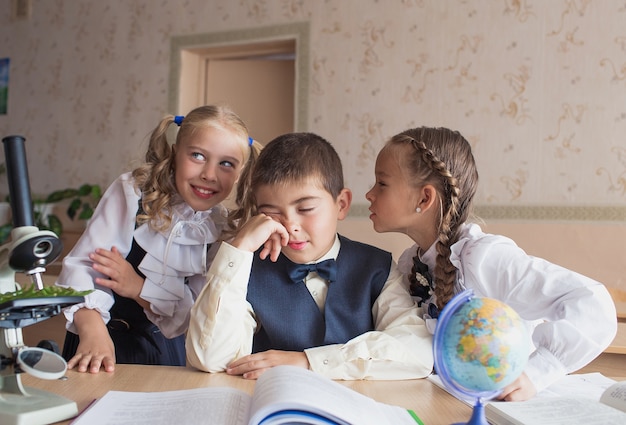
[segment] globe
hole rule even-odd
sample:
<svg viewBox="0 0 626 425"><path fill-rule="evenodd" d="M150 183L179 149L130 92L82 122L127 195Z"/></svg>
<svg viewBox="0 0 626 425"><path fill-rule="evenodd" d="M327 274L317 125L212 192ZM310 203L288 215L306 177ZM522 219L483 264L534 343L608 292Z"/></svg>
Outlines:
<svg viewBox="0 0 626 425"><path fill-rule="evenodd" d="M528 358L530 346L527 329L523 321L511 307L496 299L474 296L473 290L466 290L453 298L443 309L438 319L434 337L434 349L435 370L448 390L458 398L476 401L473 417L468 424L487 424L482 409L482 400L496 397L502 389L517 379L525 368Z"/></svg>

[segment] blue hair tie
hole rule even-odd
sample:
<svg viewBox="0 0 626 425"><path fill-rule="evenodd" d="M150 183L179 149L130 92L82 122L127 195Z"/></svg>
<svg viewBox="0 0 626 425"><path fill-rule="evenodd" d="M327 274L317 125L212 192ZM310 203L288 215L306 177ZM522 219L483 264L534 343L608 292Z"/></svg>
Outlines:
<svg viewBox="0 0 626 425"><path fill-rule="evenodd" d="M174 122L179 126L181 126L182 122L183 122L184 116L175 116L174 118Z"/></svg>
<svg viewBox="0 0 626 425"><path fill-rule="evenodd" d="M249 146L252 146L254 141L252 137L249 137L248 140Z"/></svg>

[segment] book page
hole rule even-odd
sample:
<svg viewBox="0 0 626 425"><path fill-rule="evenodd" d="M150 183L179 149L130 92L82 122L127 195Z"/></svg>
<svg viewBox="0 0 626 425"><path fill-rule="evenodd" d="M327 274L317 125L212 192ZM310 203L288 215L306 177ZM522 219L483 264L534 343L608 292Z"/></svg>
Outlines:
<svg viewBox="0 0 626 425"><path fill-rule="evenodd" d="M610 387L605 391L599 401L622 411L626 413L626 381L621 381L616 383Z"/></svg>
<svg viewBox="0 0 626 425"><path fill-rule="evenodd" d="M402 425L400 424L415 425L416 421L411 416L405 408L380 403L340 384L303 368L288 366L278 366L264 373L256 383L251 410L251 420L249 425L257 425L262 422L264 418L278 411L287 410L304 410L330 419L337 424L380 425L387 424ZM301 422L305 423L322 423L320 422Z"/></svg>
<svg viewBox="0 0 626 425"><path fill-rule="evenodd" d="M609 378L599 373L574 374L566 375L550 386L537 394L534 398L563 397L576 397L587 398L598 401L604 392L612 385L617 382L613 379ZM431 374L427 379L436 385L450 393L438 375ZM475 405L475 400L471 399L462 399L455 396L458 399L471 406ZM491 403L500 403L494 399L493 401L484 401Z"/></svg>
<svg viewBox="0 0 626 425"><path fill-rule="evenodd" d="M485 407L486 418L495 425L529 425L533 424L552 425L568 425L577 423L588 425L624 425L626 421L626 413L593 400L581 398L572 398L550 397L548 398L537 398L521 402L488 403Z"/></svg>
<svg viewBox="0 0 626 425"><path fill-rule="evenodd" d="M552 396L569 397L576 397L589 398L598 401L603 393L612 385L615 384L616 381L601 374L602 373L592 372L594 373L572 374L565 376L537 394L537 397L548 397Z"/></svg>
<svg viewBox="0 0 626 425"><path fill-rule="evenodd" d="M72 422L72 425L160 425L183 424L188 425L205 424L245 425L248 421L251 398L247 393L231 388L209 388L160 392L136 392L110 391L106 394Z"/></svg>

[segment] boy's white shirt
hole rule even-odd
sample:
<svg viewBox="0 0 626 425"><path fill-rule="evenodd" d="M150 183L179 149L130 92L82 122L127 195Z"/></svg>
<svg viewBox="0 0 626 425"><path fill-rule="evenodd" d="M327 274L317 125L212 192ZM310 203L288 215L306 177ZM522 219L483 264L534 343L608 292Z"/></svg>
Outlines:
<svg viewBox="0 0 626 425"><path fill-rule="evenodd" d="M345 343L316 347L304 350L312 370L331 379L373 379L382 380L423 378L431 373L433 365L432 338L418 312L417 306L412 300L393 260L389 276L372 309L375 331L367 332ZM223 372L229 363L251 353L253 337L258 325L252 307L246 300L247 289L254 253L240 250L224 242L220 247L207 274L207 283L193 306L186 342L188 364L206 372ZM327 290L327 283L318 277L316 273L310 273L306 280L306 285L317 304L323 308ZM337 236L334 245L328 253L317 261L338 257L340 242Z"/></svg>

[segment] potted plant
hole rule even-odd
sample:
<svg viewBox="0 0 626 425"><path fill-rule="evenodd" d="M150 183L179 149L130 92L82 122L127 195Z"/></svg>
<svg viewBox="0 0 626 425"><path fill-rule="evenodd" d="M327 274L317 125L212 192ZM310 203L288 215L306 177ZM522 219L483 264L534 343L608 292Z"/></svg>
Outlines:
<svg viewBox="0 0 626 425"><path fill-rule="evenodd" d="M95 207L103 194L100 185L84 184L77 188L69 188L55 191L43 198L39 197L33 198L33 213L34 225L43 230L51 230L60 237L63 230L63 225L62 220L53 212L55 205L64 201L69 201L66 211L66 213L70 220L88 220L93 214ZM14 223L10 222L0 226L0 243L3 243L9 235Z"/></svg>
<svg viewBox="0 0 626 425"><path fill-rule="evenodd" d="M76 219L85 220L89 219L93 214L94 209L102 195L100 185L84 184L77 189L67 189L55 191L48 195L44 202L52 204L65 200L71 200L67 209L67 215L72 220Z"/></svg>

